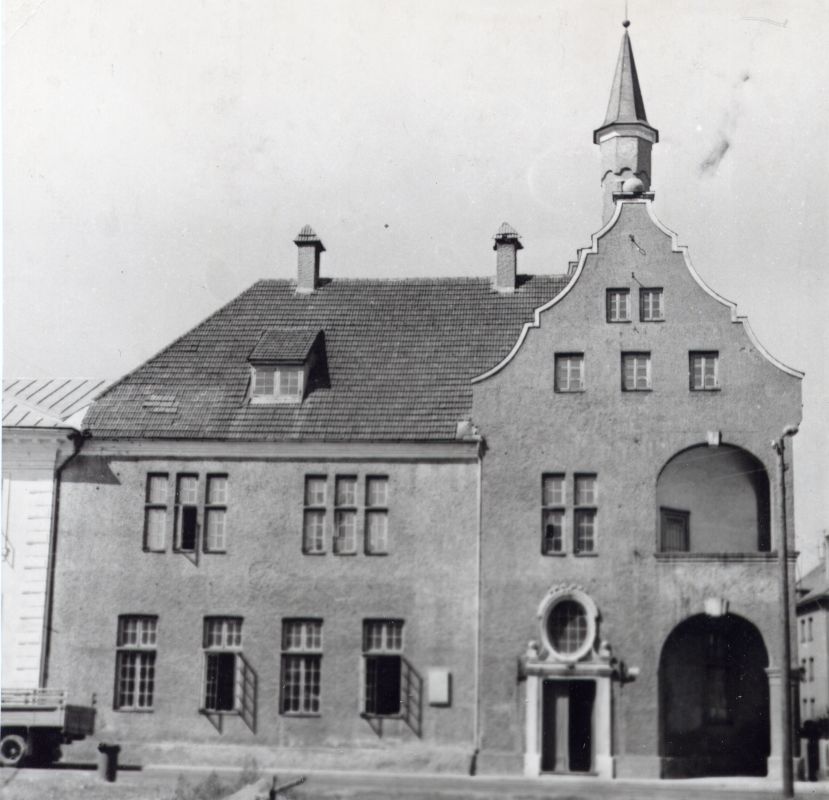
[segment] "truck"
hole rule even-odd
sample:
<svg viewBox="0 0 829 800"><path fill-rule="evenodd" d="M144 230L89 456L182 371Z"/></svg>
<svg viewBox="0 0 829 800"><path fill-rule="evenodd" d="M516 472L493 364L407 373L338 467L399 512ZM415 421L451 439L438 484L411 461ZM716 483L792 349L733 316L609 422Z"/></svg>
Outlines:
<svg viewBox="0 0 829 800"><path fill-rule="evenodd" d="M0 691L0 766L19 766L25 763L48 764L58 760L61 754L61 746L83 738L94 733L95 709L93 705L88 706L68 704L66 690L41 688L35 689L9 689Z"/></svg>

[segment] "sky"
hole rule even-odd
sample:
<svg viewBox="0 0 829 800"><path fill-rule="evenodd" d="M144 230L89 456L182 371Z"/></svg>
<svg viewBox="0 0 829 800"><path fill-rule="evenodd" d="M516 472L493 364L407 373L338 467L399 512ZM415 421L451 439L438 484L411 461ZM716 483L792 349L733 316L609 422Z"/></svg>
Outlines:
<svg viewBox="0 0 829 800"><path fill-rule="evenodd" d="M561 273L601 224L599 154L591 133L603 122L625 14L624 0L66 0L5 0L3 11L3 373L7 376L83 376L115 379L131 370L260 278L295 278L295 234L309 222L324 240L323 276L380 277L490 275L494 269L491 237L505 219L523 235L520 272ZM820 0L629 0L630 32L649 121L661 131L652 162L656 215L679 235L701 277L718 293L736 302L764 346L783 362L804 371L804 419L794 447L796 530L805 568L817 561L823 531L829 532L829 335L824 321L829 310L829 149L825 143L829 121L829 4Z"/></svg>

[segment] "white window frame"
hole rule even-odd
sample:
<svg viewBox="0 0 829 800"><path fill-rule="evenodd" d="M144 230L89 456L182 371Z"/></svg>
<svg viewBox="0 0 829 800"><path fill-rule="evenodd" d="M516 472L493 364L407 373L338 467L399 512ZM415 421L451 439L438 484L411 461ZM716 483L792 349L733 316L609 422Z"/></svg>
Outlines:
<svg viewBox="0 0 829 800"><path fill-rule="evenodd" d="M335 475L334 534L332 544L332 552L336 555L357 555L357 506L359 486L357 475Z"/></svg>
<svg viewBox="0 0 829 800"><path fill-rule="evenodd" d="M243 617L236 617L209 616L204 618L203 637L204 666L203 673L202 710L211 714L239 714L241 707L242 681L242 641ZM229 709L221 709L208 706L210 686L210 664L213 657L228 654L234 655L233 668L233 707ZM218 688L214 691L218 696Z"/></svg>
<svg viewBox="0 0 829 800"><path fill-rule="evenodd" d="M632 322L631 307L631 294L630 289L624 288L611 288L606 290L606 318L609 323Z"/></svg>
<svg viewBox="0 0 829 800"><path fill-rule="evenodd" d="M596 473L575 473L574 478L574 486L573 495L574 501L573 524L573 551L575 555L595 554L598 549L598 523L597 519L598 503L598 479ZM589 547L581 535L581 524L582 520L590 522L590 534ZM586 496L582 490L586 481L590 481L590 493Z"/></svg>
<svg viewBox="0 0 829 800"><path fill-rule="evenodd" d="M583 392L585 388L584 371L584 353L572 353L556 353L554 359L554 388L557 393L572 393Z"/></svg>
<svg viewBox="0 0 829 800"><path fill-rule="evenodd" d="M565 473L543 473L542 478L542 555L565 555L567 546L566 505L567 501L566 478ZM560 537L558 541L558 546L552 547L550 538L547 534L548 520L557 515L560 528ZM551 542L555 542L554 536Z"/></svg>
<svg viewBox="0 0 829 800"><path fill-rule="evenodd" d="M266 365L252 366L251 387L251 404L300 404L304 397L306 378L304 365L284 365Z"/></svg>
<svg viewBox="0 0 829 800"><path fill-rule="evenodd" d="M304 505L302 527L302 552L307 555L323 555L326 551L326 525L328 482L327 475L317 474L308 474L304 475L303 494ZM312 485L322 488L321 494L311 489Z"/></svg>
<svg viewBox="0 0 829 800"><path fill-rule="evenodd" d="M691 391L699 392L712 391L718 391L720 387L719 364L719 351L690 351L689 356L689 383ZM697 370L699 366L700 382L697 381Z"/></svg>
<svg viewBox="0 0 829 800"><path fill-rule="evenodd" d="M399 718L403 716L404 710L403 685L403 658L404 642L403 638L404 620L388 618L370 618L363 620L363 666L361 680L361 711L365 716L383 718ZM400 661L399 709L390 713L380 713L375 710L369 711L369 688L368 683L370 671L369 665L370 659L396 656Z"/></svg>
<svg viewBox="0 0 829 800"><path fill-rule="evenodd" d="M664 290L660 287L641 288L639 292L640 304L640 321L645 322L657 322L665 320L664 296ZM658 298L658 307L654 313L654 298Z"/></svg>
<svg viewBox="0 0 829 800"><path fill-rule="evenodd" d="M144 550L148 552L166 552L167 515L169 498L169 473L155 472L148 472L147 477L145 495ZM152 488L163 486L163 497L156 496ZM153 519L160 520L160 531L153 530Z"/></svg>
<svg viewBox="0 0 829 800"><path fill-rule="evenodd" d="M199 511L200 491L200 479L197 473L184 472L176 474L175 502L174 547L175 552L194 553L199 550L200 519ZM195 530L193 547L182 547L182 537L185 509L195 508ZM184 491L182 487L184 481L195 481L194 497L191 502L188 496L186 503L183 497Z"/></svg>
<svg viewBox="0 0 829 800"><path fill-rule="evenodd" d="M227 474L207 474L206 479L206 486L204 520L204 552L209 553L223 553L227 551L227 514L229 498L229 479ZM220 521L220 536L215 536L216 531L211 529L211 520ZM223 482L223 491L219 496L213 493L215 487L220 486Z"/></svg>
<svg viewBox="0 0 829 800"><path fill-rule="evenodd" d="M287 716L320 716L322 705L322 658L323 648L322 629L323 621L319 619L303 618L285 618L283 622L282 649L282 673L280 705L280 714ZM298 680L296 695L298 708L287 708L294 705L294 696L288 692L292 684L288 677L296 676ZM296 630L300 631L298 642L294 635Z"/></svg>
<svg viewBox="0 0 829 800"><path fill-rule="evenodd" d="M158 617L154 615L123 615L118 618L116 650L116 676L114 696L114 709L118 711L141 712L152 711L154 707L155 683L155 669L157 646ZM134 625L134 635L128 631L128 625ZM125 682L131 682L131 689L125 688Z"/></svg>
<svg viewBox="0 0 829 800"><path fill-rule="evenodd" d="M640 392L652 390L651 352L622 352L622 389L626 392ZM632 384L629 384L627 376L628 368L628 364L632 364ZM644 367L645 375L644 374L645 385L640 385L641 373L641 367Z"/></svg>
<svg viewBox="0 0 829 800"><path fill-rule="evenodd" d="M388 476L378 475L366 475L365 499L364 542L366 555L388 555L388 503L389 495Z"/></svg>

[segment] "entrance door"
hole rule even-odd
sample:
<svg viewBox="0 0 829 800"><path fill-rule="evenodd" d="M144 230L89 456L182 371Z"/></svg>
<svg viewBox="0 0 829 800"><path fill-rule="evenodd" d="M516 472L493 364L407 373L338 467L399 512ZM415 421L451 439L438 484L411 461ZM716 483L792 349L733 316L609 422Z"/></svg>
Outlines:
<svg viewBox="0 0 829 800"><path fill-rule="evenodd" d="M541 769L545 772L588 772L592 769L593 731L593 712L596 690L595 680L548 680L543 682L542 711L542 748Z"/></svg>

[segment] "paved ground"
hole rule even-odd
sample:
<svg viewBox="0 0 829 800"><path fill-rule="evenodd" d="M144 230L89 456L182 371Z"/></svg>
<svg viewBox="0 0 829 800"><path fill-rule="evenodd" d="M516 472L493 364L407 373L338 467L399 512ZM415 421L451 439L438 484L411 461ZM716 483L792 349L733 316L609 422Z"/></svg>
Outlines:
<svg viewBox="0 0 829 800"><path fill-rule="evenodd" d="M296 800L499 800L591 800L596 797L617 800L736 800L740 798L772 799L782 797L779 788L763 780L745 779L711 779L687 781L624 781L602 782L591 779L558 777L540 780L454 776L406 775L322 771L307 774L307 783L280 797ZM213 800L218 797L204 784L211 768L183 766L155 767L120 772L115 784L104 783L93 770L76 768L0 770L0 794L4 800L58 800L80 798L84 800ZM796 797L829 800L829 784L804 784L796 786ZM238 787L239 770L218 770L218 778L212 778L213 789L219 781L226 787ZM284 784L297 775L286 771L279 774L279 783Z"/></svg>

